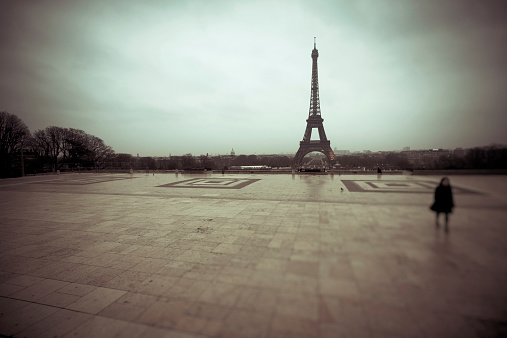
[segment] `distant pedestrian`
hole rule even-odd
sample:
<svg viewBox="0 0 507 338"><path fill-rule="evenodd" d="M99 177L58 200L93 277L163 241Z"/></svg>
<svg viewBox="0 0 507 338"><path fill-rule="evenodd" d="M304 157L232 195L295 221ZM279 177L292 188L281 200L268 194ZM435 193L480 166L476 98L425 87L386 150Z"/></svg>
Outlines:
<svg viewBox="0 0 507 338"><path fill-rule="evenodd" d="M382 175L382 171L380 167L377 168L377 173L378 175Z"/></svg>
<svg viewBox="0 0 507 338"><path fill-rule="evenodd" d="M445 232L447 233L449 230L448 221L449 223L449 215L454 207L452 191L448 177L444 177L439 184L435 190L435 194L434 196L435 200L430 209L436 212L436 227L439 228L439 213L445 213Z"/></svg>

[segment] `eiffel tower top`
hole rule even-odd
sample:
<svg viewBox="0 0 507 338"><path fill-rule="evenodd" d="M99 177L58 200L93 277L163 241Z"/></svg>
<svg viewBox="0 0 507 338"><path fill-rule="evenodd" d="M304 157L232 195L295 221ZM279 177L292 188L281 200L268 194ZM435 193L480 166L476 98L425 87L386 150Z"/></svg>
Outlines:
<svg viewBox="0 0 507 338"><path fill-rule="evenodd" d="M316 39L314 36L314 48L311 55L313 61L312 64L312 74L311 95L310 104L309 117L316 116L320 117L321 113L320 108L319 92L318 77L318 72L317 59L319 55L316 46Z"/></svg>

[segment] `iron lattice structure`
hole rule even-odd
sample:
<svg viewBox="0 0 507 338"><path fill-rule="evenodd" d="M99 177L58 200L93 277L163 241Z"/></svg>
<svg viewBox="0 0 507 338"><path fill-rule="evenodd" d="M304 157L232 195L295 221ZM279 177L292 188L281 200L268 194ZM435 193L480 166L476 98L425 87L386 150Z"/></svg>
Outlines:
<svg viewBox="0 0 507 338"><path fill-rule="evenodd" d="M312 61L312 76L311 93L309 115L307 120L307 124L304 136L302 141L300 141L300 146L294 158L294 167L301 167L304 156L311 152L321 152L326 156L329 164L331 167L335 162L335 156L330 146L330 142L326 136L323 125L323 120L321 116L319 93L318 74L318 70L317 59L319 55L318 51L316 48L316 43L314 40L314 48L311 53ZM319 140L311 140L312 132L314 128L318 129L319 136Z"/></svg>

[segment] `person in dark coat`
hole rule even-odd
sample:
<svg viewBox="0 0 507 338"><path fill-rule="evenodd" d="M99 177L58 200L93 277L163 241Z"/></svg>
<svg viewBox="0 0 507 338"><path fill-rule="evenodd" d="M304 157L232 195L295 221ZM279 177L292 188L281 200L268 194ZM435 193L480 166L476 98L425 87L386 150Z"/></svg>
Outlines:
<svg viewBox="0 0 507 338"><path fill-rule="evenodd" d="M446 234L449 230L448 226L449 216L454 206L452 191L448 177L444 177L439 184L435 190L435 200L430 209L436 212L436 227L439 228L439 214L444 212L445 216L445 230Z"/></svg>

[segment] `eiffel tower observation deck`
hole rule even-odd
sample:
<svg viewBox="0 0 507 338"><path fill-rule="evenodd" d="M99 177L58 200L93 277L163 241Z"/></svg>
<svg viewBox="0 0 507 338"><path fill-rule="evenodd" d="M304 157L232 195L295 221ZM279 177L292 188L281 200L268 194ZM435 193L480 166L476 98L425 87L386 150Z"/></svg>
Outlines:
<svg viewBox="0 0 507 338"><path fill-rule="evenodd" d="M335 156L330 146L330 141L327 139L323 125L323 121L321 114L319 94L318 71L318 66L317 61L319 54L316 46L316 42L314 37L314 48L311 53L312 61L312 74L311 93L309 115L307 120L307 126L304 134L303 139L300 143L299 149L294 158L293 165L295 167L301 167L304 156L312 152L321 152L326 156L330 168L335 162ZM319 140L311 140L312 131L316 128L318 130L319 136Z"/></svg>

